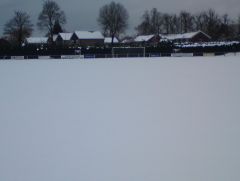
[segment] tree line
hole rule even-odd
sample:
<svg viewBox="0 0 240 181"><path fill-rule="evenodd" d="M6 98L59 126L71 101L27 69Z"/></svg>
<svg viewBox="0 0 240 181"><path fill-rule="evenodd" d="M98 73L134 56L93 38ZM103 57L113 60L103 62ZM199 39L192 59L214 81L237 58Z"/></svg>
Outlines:
<svg viewBox="0 0 240 181"><path fill-rule="evenodd" d="M230 18L228 14L220 15L213 9L211 9L195 14L193 14L187 11L182 11L178 14L161 13L155 8L149 11L145 11L141 19L141 23L135 28L139 34L175 34L191 32L200 30L206 33L211 36L213 40L224 40L233 39L237 37L240 33L240 15L238 18L238 22L236 22Z"/></svg>
<svg viewBox="0 0 240 181"><path fill-rule="evenodd" d="M61 10L59 6L55 1L47 0L48 1L44 1L42 9L40 13L39 13L37 25L39 29L46 32L46 36L48 36L51 42L52 40L53 42L53 35L56 33L63 32L62 27L66 22L66 17L64 11ZM13 18L8 21L5 25L4 30L4 34L10 42L19 46L21 46L25 39L27 37L31 36L31 35L33 31L33 26L34 26L31 21L30 16L27 12L19 11L15 11L14 14Z"/></svg>
<svg viewBox="0 0 240 181"><path fill-rule="evenodd" d="M201 30L211 36L213 40L229 40L238 37L240 33L240 14L237 21L230 18L228 14L220 15L214 10L212 9L195 14L186 11L182 11L178 14L172 14L159 12L155 7L152 10L148 10L143 13L140 24L135 28L138 35L159 34L169 34L184 33ZM110 2L112 3L107 4L100 8L97 21L101 28L104 36L112 37L112 44L114 37L118 37L125 32L128 26L129 13L121 3ZM47 0L43 2L42 9L38 17L37 27L42 31L44 31L49 38L50 42L53 42L53 35L64 32L62 27L67 21L65 13L55 1L51 0ZM25 38L31 36L34 26L31 21L30 16L27 12L20 11L16 11L12 19L11 19L5 24L4 33L9 41L14 43L19 46L24 42Z"/></svg>

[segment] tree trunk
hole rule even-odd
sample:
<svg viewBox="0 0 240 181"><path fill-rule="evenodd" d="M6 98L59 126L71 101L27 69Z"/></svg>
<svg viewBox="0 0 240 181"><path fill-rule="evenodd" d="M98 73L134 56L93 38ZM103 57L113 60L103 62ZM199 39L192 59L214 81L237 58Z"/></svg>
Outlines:
<svg viewBox="0 0 240 181"><path fill-rule="evenodd" d="M113 48L114 40L114 34L112 34L111 39L111 45Z"/></svg>

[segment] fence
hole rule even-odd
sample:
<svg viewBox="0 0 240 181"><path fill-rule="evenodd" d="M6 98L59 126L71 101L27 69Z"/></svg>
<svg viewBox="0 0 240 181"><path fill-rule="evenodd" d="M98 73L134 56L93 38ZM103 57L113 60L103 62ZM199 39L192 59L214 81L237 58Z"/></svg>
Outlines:
<svg viewBox="0 0 240 181"><path fill-rule="evenodd" d="M198 53L150 53L142 54L144 53L136 54L114 54L116 55L110 54L95 54L75 55L60 55L40 56L36 55L18 56L0 56L0 59L5 60L10 60L8 59L15 60L34 59L79 59L84 59L111 58L126 58L130 57L134 58L141 57L186 57L205 56L235 56L240 55L240 52L224 52L204 53L200 52Z"/></svg>

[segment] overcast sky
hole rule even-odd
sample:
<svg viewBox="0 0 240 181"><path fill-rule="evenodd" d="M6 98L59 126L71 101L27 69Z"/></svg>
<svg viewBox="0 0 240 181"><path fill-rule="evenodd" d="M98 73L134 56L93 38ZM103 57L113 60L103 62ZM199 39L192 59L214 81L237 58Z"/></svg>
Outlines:
<svg viewBox="0 0 240 181"><path fill-rule="evenodd" d="M134 28L139 22L141 16L145 10L150 9L154 7L158 8L159 11L172 13L177 12L181 10L187 10L191 12L198 12L202 10L205 10L211 7L215 9L219 13L229 13L233 17L240 14L240 9L239 11L240 4L240 0L166 0L168 1L160 0L121 0L120 2L126 7L130 14L128 34L134 33ZM80 30L98 30L99 28L96 20L99 12L99 8L105 4L111 2L111 0L66 0L56 0L61 7L66 13L68 22L65 28L67 31ZM27 11L31 15L33 23L36 24L37 18L42 6L42 1L36 0L0 0L0 34L2 34L2 30L6 21L12 17L15 10L22 10ZM40 34L35 26L35 35Z"/></svg>

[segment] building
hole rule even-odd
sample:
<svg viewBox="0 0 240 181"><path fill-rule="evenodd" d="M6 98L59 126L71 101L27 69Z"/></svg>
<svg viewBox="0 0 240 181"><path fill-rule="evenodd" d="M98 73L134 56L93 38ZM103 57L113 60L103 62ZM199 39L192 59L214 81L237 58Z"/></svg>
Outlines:
<svg viewBox="0 0 240 181"><path fill-rule="evenodd" d="M71 40L73 33L59 33L55 39L54 42L58 45L68 45L72 44L73 41Z"/></svg>
<svg viewBox="0 0 240 181"><path fill-rule="evenodd" d="M58 34L54 34L53 37L53 42L56 42L56 40L58 36Z"/></svg>
<svg viewBox="0 0 240 181"><path fill-rule="evenodd" d="M0 45L1 49L4 48L6 48L10 46L10 42L8 41L4 38L0 38Z"/></svg>
<svg viewBox="0 0 240 181"><path fill-rule="evenodd" d="M125 36L127 37L124 37L120 43L127 46L134 46L134 38L130 36Z"/></svg>
<svg viewBox="0 0 240 181"><path fill-rule="evenodd" d="M158 35L139 35L141 36L137 36L134 40L134 43L137 45L154 45L158 44L160 40L160 36Z"/></svg>
<svg viewBox="0 0 240 181"><path fill-rule="evenodd" d="M103 46L104 44L104 38L102 34L100 33L102 32L96 31L75 31L72 36L71 39L72 40L74 44L76 44L80 46Z"/></svg>
<svg viewBox="0 0 240 181"><path fill-rule="evenodd" d="M211 37L205 33L201 31L196 31L198 32L192 32L180 34L169 34L163 35L165 34L160 35L161 39L166 40L168 40L174 42L206 42L211 40Z"/></svg>
<svg viewBox="0 0 240 181"><path fill-rule="evenodd" d="M28 37L30 38L26 38L25 43L25 44L30 45L46 45L48 42L48 38L46 37Z"/></svg>

